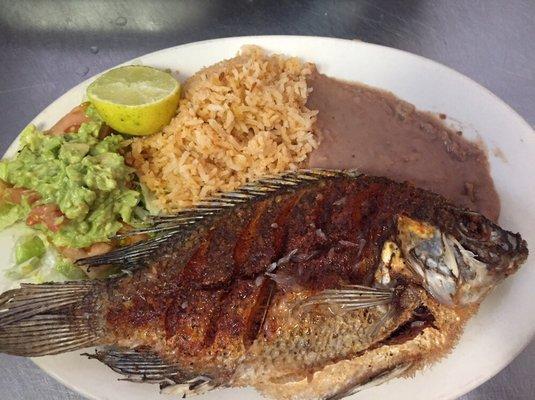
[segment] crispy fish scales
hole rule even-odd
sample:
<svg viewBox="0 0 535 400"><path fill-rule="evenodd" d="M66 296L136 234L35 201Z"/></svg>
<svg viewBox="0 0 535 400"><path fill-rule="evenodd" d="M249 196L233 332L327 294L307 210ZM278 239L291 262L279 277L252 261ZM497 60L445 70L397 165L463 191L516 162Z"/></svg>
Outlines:
<svg viewBox="0 0 535 400"><path fill-rule="evenodd" d="M24 286L0 296L0 352L28 356L54 354L95 345L104 346L91 355L134 381L159 382L163 392L185 395L200 394L217 387L254 386L268 396L283 399L338 399L397 376L407 376L445 355L454 346L467 319L474 314L486 294L503 279L514 272L527 257L527 245L518 234L505 231L481 215L455 207L436 194L386 179L339 171L315 170L289 173L255 182L232 193L227 193L172 216L155 217L148 225L134 233L156 233L155 238L80 262L89 267L118 263L126 273L106 280Z"/></svg>

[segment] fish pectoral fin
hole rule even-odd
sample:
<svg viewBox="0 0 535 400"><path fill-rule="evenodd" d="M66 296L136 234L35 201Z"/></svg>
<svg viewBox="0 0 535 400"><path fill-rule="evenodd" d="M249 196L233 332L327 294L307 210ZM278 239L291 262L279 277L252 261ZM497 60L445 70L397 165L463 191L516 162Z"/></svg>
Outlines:
<svg viewBox="0 0 535 400"><path fill-rule="evenodd" d="M371 326L368 330L368 335L372 342L384 326L387 326L398 313L397 307L392 304L388 306L388 307L382 316L374 323Z"/></svg>
<svg viewBox="0 0 535 400"><path fill-rule="evenodd" d="M116 372L125 376L124 380L135 382L142 382L159 383L163 393L186 395L201 394L217 386L213 382L211 378L206 376L198 376L184 371L179 364L164 360L157 354L147 349L141 348L132 349L120 348L111 346L97 350L92 354L84 353L84 355L91 359L96 359L103 363Z"/></svg>
<svg viewBox="0 0 535 400"><path fill-rule="evenodd" d="M412 364L408 363L403 363L379 372L360 384L351 384L334 394L324 399L327 400L339 400L375 386L380 385L392 379L399 377L409 370Z"/></svg>
<svg viewBox="0 0 535 400"><path fill-rule="evenodd" d="M328 289L308 298L300 303L300 309L304 311L310 311L316 307L326 306L331 308L331 312L334 309L344 311L352 311L358 309L366 308L389 304L391 303L394 296L394 292L390 290L374 288L358 285L348 285L338 289Z"/></svg>

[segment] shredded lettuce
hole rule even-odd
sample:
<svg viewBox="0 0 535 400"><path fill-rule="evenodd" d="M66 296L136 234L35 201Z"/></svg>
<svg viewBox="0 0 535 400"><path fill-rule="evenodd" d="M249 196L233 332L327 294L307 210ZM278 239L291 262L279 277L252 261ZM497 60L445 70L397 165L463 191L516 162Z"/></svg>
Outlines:
<svg viewBox="0 0 535 400"><path fill-rule="evenodd" d="M15 261L17 264L21 264L31 259L40 259L46 252L46 248L44 243L42 239L37 235L28 235L20 238L16 244L15 249Z"/></svg>
<svg viewBox="0 0 535 400"><path fill-rule="evenodd" d="M11 255L8 254L2 266L2 275L9 279L6 281L0 280L2 284L1 291L9 289L22 282L31 283L41 283L53 281L62 281L74 279L82 279L86 278L86 274L68 260L63 258L51 244L47 240L46 235L21 224L17 224L11 228L4 231L0 232L0 240L5 240L6 237L17 237L16 244L14 247Z"/></svg>

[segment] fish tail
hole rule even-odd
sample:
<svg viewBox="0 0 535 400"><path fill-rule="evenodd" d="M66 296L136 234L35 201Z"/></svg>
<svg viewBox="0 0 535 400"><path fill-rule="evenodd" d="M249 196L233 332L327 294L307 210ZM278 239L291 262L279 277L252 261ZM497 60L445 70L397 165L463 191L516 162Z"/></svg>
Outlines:
<svg viewBox="0 0 535 400"><path fill-rule="evenodd" d="M49 283L39 285L29 284L22 284L21 288L8 291L0 295L0 352L23 356L39 356L62 353L98 344L104 336L104 326L100 311L102 302L101 295L105 287L102 281L80 281L79 282Z"/></svg>

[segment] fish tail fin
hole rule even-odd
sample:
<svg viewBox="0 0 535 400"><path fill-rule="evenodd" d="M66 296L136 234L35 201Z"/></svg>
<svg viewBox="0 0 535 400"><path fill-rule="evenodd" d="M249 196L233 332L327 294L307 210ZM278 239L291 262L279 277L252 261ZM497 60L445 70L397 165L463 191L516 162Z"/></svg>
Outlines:
<svg viewBox="0 0 535 400"><path fill-rule="evenodd" d="M99 311L101 302L100 296L104 287L103 282L95 281L81 281L79 282L51 283L38 285L30 284L22 284L21 288L10 290L0 295L0 352L23 356L38 356L62 353L98 344L104 334L103 320Z"/></svg>

